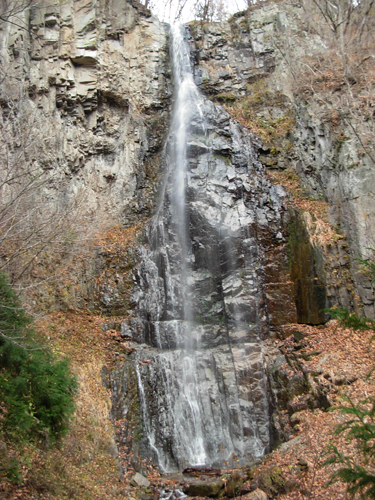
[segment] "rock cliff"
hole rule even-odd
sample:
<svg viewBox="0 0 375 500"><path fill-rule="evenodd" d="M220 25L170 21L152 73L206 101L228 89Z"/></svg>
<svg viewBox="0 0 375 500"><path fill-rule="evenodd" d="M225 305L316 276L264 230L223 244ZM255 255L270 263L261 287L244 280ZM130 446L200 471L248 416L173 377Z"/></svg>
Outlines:
<svg viewBox="0 0 375 500"><path fill-rule="evenodd" d="M120 221L129 227L151 215L155 201L156 183L161 174L161 157L166 135L172 93L166 28L138 3L82 2L49 6L38 5L19 14L17 23L3 23L1 32L4 81L1 90L3 121L11 109L30 132L31 161L37 170L53 172L52 180L43 186L43 200L63 207L78 204L81 215L98 226ZM237 104L250 107L260 132L267 128L273 130L260 148L260 159L272 173L296 172L310 198L327 202L329 222L335 231L328 236L335 241L324 241L324 232L308 210L296 211L293 226L312 243L299 258L310 265L310 277L298 275L301 264L297 262L292 273L295 300L300 304L316 302L318 310L324 301L320 289L326 290L329 305L336 303L359 311L362 303L367 315L373 316L373 290L369 278L360 272L355 257L367 258L371 255L373 226L372 198L374 182L371 157L363 154L350 124L343 125L339 131L332 128L329 118L335 110L333 104L323 103L315 94L309 99L303 86L296 88L295 64L306 56L324 56L329 52L321 37L311 32L301 9L281 3L270 3L233 17L230 22L210 25L193 24L191 47L196 64L195 79L202 92L235 111L234 116L241 118ZM306 287L312 297L298 297L298 284L307 279L314 280ZM321 314L310 318L300 311L300 321L322 322ZM276 175L272 181L278 183L282 177Z"/></svg>
<svg viewBox="0 0 375 500"><path fill-rule="evenodd" d="M14 23L3 23L0 32L2 50L1 55L3 81L1 91L2 117L6 120L6 111L15 107L28 118L26 134L34 132L34 156L31 160L37 168L53 170L53 183L44 186L44 197L54 199L57 204L63 204L72 199L80 199L81 211L100 224L106 219L112 223L122 220L132 224L139 213L149 214L153 206L153 182L160 172L158 156L163 146L165 127L168 121L171 92L165 27L137 2L83 1L56 3L41 2L19 13Z"/></svg>
<svg viewBox="0 0 375 500"><path fill-rule="evenodd" d="M360 270L355 258L369 259L372 255L374 218L372 203L375 185L373 157L364 144L373 134L373 122L365 116L350 116L350 111L342 107L346 92L342 79L336 82L334 69L327 77L322 66L315 66L321 80L308 78L303 70L310 71L314 62L336 57L326 39L314 30L301 6L279 2L256 5L248 12L235 15L229 22L204 25L198 23L190 26L196 42L196 61L195 80L205 94L222 103L240 120L247 116L251 128L257 130L264 139L260 159L271 172L290 171L298 175L307 194L312 200L325 200L328 204L328 221L337 231L334 241L322 243L310 233L318 231L304 209L303 222L312 243L316 269L320 280L327 289L329 304L338 303L350 308L360 306L354 292L359 293L365 314L374 317L374 294L370 281ZM365 86L358 83L349 91L354 94L353 109L374 93ZM320 91L325 77L334 81L325 93ZM352 274L356 287L351 286ZM283 177L276 174L276 182Z"/></svg>

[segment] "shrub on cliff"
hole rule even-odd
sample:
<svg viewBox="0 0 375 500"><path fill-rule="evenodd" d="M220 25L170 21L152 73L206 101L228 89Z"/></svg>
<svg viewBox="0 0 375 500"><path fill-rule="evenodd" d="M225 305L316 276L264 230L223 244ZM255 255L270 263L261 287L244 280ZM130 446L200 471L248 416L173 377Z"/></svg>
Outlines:
<svg viewBox="0 0 375 500"><path fill-rule="evenodd" d="M43 345L42 341L31 328L31 320L24 312L17 297L6 281L5 276L0 274L0 430L4 431L8 437L19 439L44 436L49 441L53 441L63 434L67 429L69 418L73 411L74 405L73 399L76 388L76 381L70 371L69 366L66 360L55 360L50 350Z"/></svg>
<svg viewBox="0 0 375 500"><path fill-rule="evenodd" d="M375 330L375 320L368 318L363 315L359 316L354 313L350 313L347 309L338 307L324 310L329 313L330 313L331 317L338 320L339 326L343 328L347 328L351 329L355 331L360 331Z"/></svg>

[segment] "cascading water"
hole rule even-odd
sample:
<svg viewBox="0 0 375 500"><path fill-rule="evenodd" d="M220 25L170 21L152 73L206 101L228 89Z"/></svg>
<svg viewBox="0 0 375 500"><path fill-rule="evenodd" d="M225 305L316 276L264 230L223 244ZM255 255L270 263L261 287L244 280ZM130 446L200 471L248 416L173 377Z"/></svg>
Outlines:
<svg viewBox="0 0 375 500"><path fill-rule="evenodd" d="M266 326L264 295L262 288L262 247L257 238L258 231L277 232L280 225L279 198L264 176L261 166L256 160L250 135L220 107L201 97L194 82L188 42L188 29L182 26L174 26L171 31L175 92L175 99L171 129L166 150L166 170L159 207L148 228L148 245L143 247L141 262L136 271L136 284L133 296L135 316L130 322L131 333L140 345L134 355L138 385L138 395L143 422L141 443L145 451L165 472L191 465L222 465L231 460L250 461L263 455L270 443L267 386L260 337Z"/></svg>

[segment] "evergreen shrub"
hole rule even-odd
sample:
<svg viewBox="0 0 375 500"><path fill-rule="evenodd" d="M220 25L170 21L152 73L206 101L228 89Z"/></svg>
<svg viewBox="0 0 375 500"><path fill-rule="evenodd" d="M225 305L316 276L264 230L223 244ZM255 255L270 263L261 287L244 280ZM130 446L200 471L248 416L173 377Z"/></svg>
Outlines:
<svg viewBox="0 0 375 500"><path fill-rule="evenodd" d="M70 370L67 360L56 360L51 352L32 328L30 319L22 308L18 298L7 282L5 276L0 274L0 429L9 437L18 439L37 438L43 436L47 438L47 442L54 441L67 431L70 416L74 410L74 395L77 389L77 382Z"/></svg>

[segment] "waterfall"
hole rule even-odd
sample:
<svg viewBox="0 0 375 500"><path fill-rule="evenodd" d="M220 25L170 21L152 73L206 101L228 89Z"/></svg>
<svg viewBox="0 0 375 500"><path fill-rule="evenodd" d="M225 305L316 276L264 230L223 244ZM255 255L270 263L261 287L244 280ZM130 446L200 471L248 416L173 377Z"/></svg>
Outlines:
<svg viewBox="0 0 375 500"><path fill-rule="evenodd" d="M189 262L189 257L191 250L190 236L188 227L189 223L186 202L186 179L188 172L187 150L188 134L191 119L194 114L199 116L201 120L200 124L203 129L202 99L194 82L190 60L190 52L183 36L183 26L176 24L171 27L173 64L176 95L172 124L172 134L170 148L170 155L172 170L172 193L170 206L173 216L172 223L175 227L179 245L181 269L180 293L183 304L182 318L187 321L192 321L191 302L189 296L189 276L191 269ZM185 347L189 348L189 336L185 336Z"/></svg>
<svg viewBox="0 0 375 500"><path fill-rule="evenodd" d="M142 249L142 258L136 273L137 284L133 296L136 306L136 316L131 323L133 334L141 345L134 358L142 418L143 446L163 471L170 471L196 465L219 466L252 460L263 455L270 442L267 388L260 336L265 323L262 298L259 244L256 239L256 226L263 223L259 207L259 186L265 183L256 160L250 136L222 109L201 96L194 82L186 26L175 25L171 29L171 38L175 92L174 106L166 153L165 175L158 209L147 229L148 245Z"/></svg>

